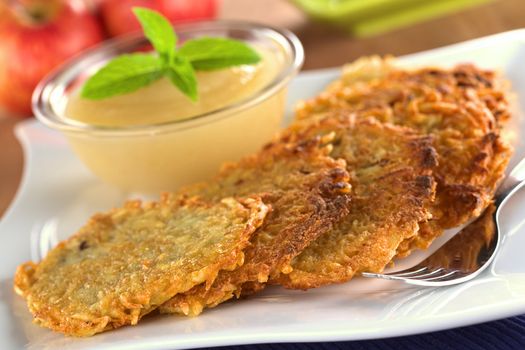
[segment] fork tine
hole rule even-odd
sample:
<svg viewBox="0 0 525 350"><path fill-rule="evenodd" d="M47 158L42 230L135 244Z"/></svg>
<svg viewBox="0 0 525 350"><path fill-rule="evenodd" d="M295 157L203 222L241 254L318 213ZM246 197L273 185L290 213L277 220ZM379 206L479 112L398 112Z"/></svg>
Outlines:
<svg viewBox="0 0 525 350"><path fill-rule="evenodd" d="M384 273L380 273L364 272L360 275L369 278L385 278L389 276L402 278L403 277L409 278L410 276L423 272L429 268L425 267L422 267L418 265L408 269L403 270L396 272L388 273L382 274Z"/></svg>
<svg viewBox="0 0 525 350"><path fill-rule="evenodd" d="M440 274L436 275L427 276L423 276L420 278L400 278L405 282L411 284L420 285L424 284L425 285L430 285L430 283L437 283L450 280L448 279L457 279L456 274L460 272L459 270L451 270L453 271L442 269Z"/></svg>
<svg viewBox="0 0 525 350"><path fill-rule="evenodd" d="M412 268L403 270L397 272L387 273L383 275L385 275L402 277L402 276L406 277L418 274L419 273L426 272L424 271L428 270L428 267L422 267L418 265Z"/></svg>
<svg viewBox="0 0 525 350"><path fill-rule="evenodd" d="M429 270L429 272L423 271L423 273L419 274L409 274L411 275L402 274L400 275L396 273L389 274L387 275L402 277L414 279L424 279L427 277L434 276L437 274L438 274L444 270L444 268L439 268L435 270ZM425 269L428 270L428 269L429 268Z"/></svg>
<svg viewBox="0 0 525 350"><path fill-rule="evenodd" d="M385 274L363 273L363 276L367 277L378 278L388 280L392 280L401 281L409 284L423 286L430 286L449 285L448 280L458 280L468 274L466 274L458 270L451 270L439 269L432 272L436 272L432 274L426 274L423 276L419 276L420 278L410 276L406 277L394 275ZM439 273L436 277L435 273Z"/></svg>
<svg viewBox="0 0 525 350"><path fill-rule="evenodd" d="M444 274L428 278L424 279L420 279L420 280L425 281L437 281L442 280L456 274L460 272L459 270L453 270L448 272L447 272Z"/></svg>
<svg viewBox="0 0 525 350"><path fill-rule="evenodd" d="M389 280L396 280L403 281L410 284L421 285L427 282L434 282L447 281L448 278L452 276L456 279L465 275L466 274L458 270L448 270L443 268L439 268L430 272L419 275L409 274L411 275L401 274L399 275L395 273L390 274L370 273L365 273L361 274L365 277L374 278L379 278ZM421 268L417 270L422 270Z"/></svg>
<svg viewBox="0 0 525 350"><path fill-rule="evenodd" d="M373 273L363 272L361 275L361 276L369 278L376 278L390 280L410 280L407 278L397 276L393 276L386 274L377 273Z"/></svg>

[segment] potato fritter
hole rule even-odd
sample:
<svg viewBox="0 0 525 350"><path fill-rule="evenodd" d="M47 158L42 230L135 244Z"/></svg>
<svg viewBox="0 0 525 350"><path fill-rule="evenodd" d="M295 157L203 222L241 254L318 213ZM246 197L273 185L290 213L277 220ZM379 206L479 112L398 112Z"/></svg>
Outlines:
<svg viewBox="0 0 525 350"><path fill-rule="evenodd" d="M295 123L284 135L284 139L310 137L314 135L335 134L331 156L346 160L352 186L352 200L349 213L331 230L317 239L291 261L292 271L279 276L272 281L281 284L288 288L308 289L327 284L349 281L354 275L363 271L381 272L395 255L400 243L418 233L419 222L429 219L430 215L427 209L434 196L435 185L430 175L436 164L435 152L431 145L431 137L421 136L409 128L383 124L373 119L355 121L352 115L327 118L316 123Z"/></svg>
<svg viewBox="0 0 525 350"><path fill-rule="evenodd" d="M409 127L425 135L432 135L438 156L439 166L433 174L437 182L436 202L432 209L433 220L423 226L419 235L399 248L401 255L407 255L414 247L425 248L445 229L458 226L479 215L489 204L497 186L502 178L511 153L510 147L499 135L500 124L509 118L509 108L501 81L493 72L479 69L472 65L459 65L449 70L433 68L426 68L410 71L400 69L376 57L359 59L356 63L345 66L342 77L319 96L300 105L297 110L296 120L318 119L342 113L352 113L359 119L373 117L383 122Z"/></svg>
<svg viewBox="0 0 525 350"><path fill-rule="evenodd" d="M36 323L68 335L79 336L88 336L125 325L135 325L140 318L174 296L202 283L209 289L221 269L231 269L242 263L244 249L253 233L262 223L269 209L256 197L239 200L226 198L213 204L199 199L186 199L165 195L160 202L143 204L139 201L130 201L123 207L104 214L97 214L76 234L56 247L38 264L31 262L21 265L17 270L15 278L15 290L25 298Z"/></svg>
<svg viewBox="0 0 525 350"><path fill-rule="evenodd" d="M263 288L268 278L290 270L290 261L315 239L327 231L348 212L350 187L344 161L336 161L327 155L331 146L321 147L321 143L329 141L328 137L323 139L316 138L296 144L281 142L270 144L260 152L235 164L227 165L213 181L190 187L185 190L188 196L197 195L212 200L226 196L243 196L256 194L262 198L265 203L272 207L264 223L251 239L251 246L245 250L245 264L231 272L223 271L209 290L199 285L186 294L180 294L160 307L160 311L166 313L182 313L188 315L198 315L204 307L212 307L235 296L247 293L253 293Z"/></svg>

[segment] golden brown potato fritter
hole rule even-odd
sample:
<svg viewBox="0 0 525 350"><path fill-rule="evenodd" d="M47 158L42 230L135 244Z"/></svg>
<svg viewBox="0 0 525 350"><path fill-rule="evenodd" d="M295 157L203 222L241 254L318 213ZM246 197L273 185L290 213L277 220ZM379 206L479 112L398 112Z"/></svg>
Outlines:
<svg viewBox="0 0 525 350"><path fill-rule="evenodd" d="M332 156L346 160L352 186L352 200L349 213L331 230L317 239L292 260L292 272L282 274L272 281L290 288L308 289L327 284L349 281L354 275L363 271L382 271L395 255L398 247L401 242L417 234L419 227L418 223L428 219L430 215L427 209L434 196L434 183L430 175L436 164L435 152L431 145L431 137L421 137L411 129L383 124L373 119L356 121L352 116L329 117L316 123L296 123L285 133L284 138L300 138L329 134L334 135Z"/></svg>
<svg viewBox="0 0 525 350"><path fill-rule="evenodd" d="M261 289L268 278L290 270L290 261L315 239L327 231L348 212L350 186L344 162L335 160L327 156L331 146L321 147L320 143L329 139L309 139L298 144L278 142L269 145L260 152L237 163L226 166L213 181L190 187L185 190L188 196L197 195L212 200L227 196L241 196L257 194L272 208L264 223L257 231L251 240L251 246L245 250L245 263L232 272L222 271L209 291L199 285L187 293L178 295L160 307L160 312L198 315L204 307L211 307L247 291L252 293Z"/></svg>
<svg viewBox="0 0 525 350"><path fill-rule="evenodd" d="M262 223L268 209L259 198L250 198L238 201L232 198L226 198L214 204L195 199L185 200L165 195L160 202L142 205L141 201L129 201L123 208L115 209L108 213L95 215L79 232L53 249L39 265L31 262L19 266L15 278L15 290L25 298L36 323L68 335L86 336L125 325L137 323L141 317L150 312L175 295L202 283L209 287L221 269L231 269L242 263L244 249L253 233Z"/></svg>
<svg viewBox="0 0 525 350"><path fill-rule="evenodd" d="M374 117L382 122L409 127L424 135L432 135L438 156L439 165L433 174L437 182L436 204L432 207L433 220L423 226L420 234L400 248L400 253L405 256L413 247L426 248L444 229L457 226L479 215L489 204L499 182L502 178L511 153L509 145L499 136L500 123L509 118L509 108L500 79L492 72L479 69L472 65L459 65L451 69L425 68L414 70L402 70L376 57L361 59L352 64L345 66L342 77L328 87L327 91L315 98L300 105L297 110L296 120L320 119L349 112L359 119Z"/></svg>

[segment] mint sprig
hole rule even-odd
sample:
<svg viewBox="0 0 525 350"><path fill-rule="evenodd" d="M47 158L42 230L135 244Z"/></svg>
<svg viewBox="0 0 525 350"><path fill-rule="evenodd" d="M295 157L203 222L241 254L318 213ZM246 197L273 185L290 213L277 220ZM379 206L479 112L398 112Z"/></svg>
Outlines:
<svg viewBox="0 0 525 350"><path fill-rule="evenodd" d="M205 37L188 40L177 49L177 36L168 20L159 13L145 8L136 7L132 9L141 24L144 34L154 48L156 55L151 54L137 53L122 55L113 59L91 77L84 85L81 91L81 96L90 99L102 99L135 91L163 77L168 77L173 84L183 93L195 102L198 98L198 88L195 70L212 70L247 64L257 64L261 58L254 49L241 41L231 39L215 37Z"/></svg>

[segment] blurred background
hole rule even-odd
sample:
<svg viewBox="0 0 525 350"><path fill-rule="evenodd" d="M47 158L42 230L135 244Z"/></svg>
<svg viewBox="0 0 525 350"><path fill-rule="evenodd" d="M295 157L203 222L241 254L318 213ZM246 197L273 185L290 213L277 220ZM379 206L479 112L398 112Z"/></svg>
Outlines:
<svg viewBox="0 0 525 350"><path fill-rule="evenodd" d="M15 123L31 116L30 97L35 85L46 73L69 57L108 38L138 29L138 24L130 12L131 6L144 6L158 10L175 23L206 19L235 19L251 21L289 29L297 35L304 45L306 57L304 70L338 66L364 55L377 54L404 55L509 30L525 27L525 0L520 0L0 0L0 216L9 203L18 185L22 169L22 153L12 131Z"/></svg>

